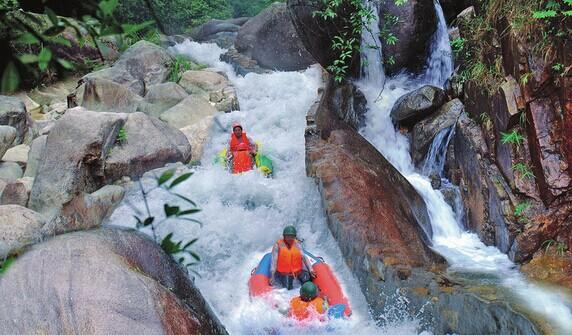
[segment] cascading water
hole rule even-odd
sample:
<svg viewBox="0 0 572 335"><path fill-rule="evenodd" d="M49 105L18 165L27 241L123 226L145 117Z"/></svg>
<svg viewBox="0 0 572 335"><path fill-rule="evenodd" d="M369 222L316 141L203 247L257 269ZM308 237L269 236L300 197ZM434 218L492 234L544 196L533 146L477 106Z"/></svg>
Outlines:
<svg viewBox="0 0 572 335"><path fill-rule="evenodd" d="M321 198L313 179L306 177L304 132L306 124L306 112L317 97L317 91L321 84L321 70L315 67L302 72L279 72L261 75L252 73L238 78L229 65L219 61L219 55L225 51L212 44L202 44L187 41L172 48L172 52L183 54L225 72L237 90L241 111L218 115L218 122L229 129L213 128L203 154L202 165L194 169L194 176L178 187L178 191L198 203L202 210L195 218L205 223L202 229L192 224L171 223L157 233L162 236L172 231L176 239L188 240L199 237L194 249L203 258L197 270L201 276L194 279L196 284L231 334L365 334L419 334L419 322L411 319L405 311L399 318L403 322L387 324L380 329L369 315L369 309L358 283L346 265L337 244L328 229L321 204ZM284 225L295 224L306 248L315 254L323 256L339 279L351 303L353 314L350 320L336 320L326 323L315 322L301 327L264 302L250 299L247 284L251 271L280 236ZM234 176L211 163L218 150L227 145L230 134L230 124L240 120L249 137L262 143L261 149L273 159L276 170L274 178L268 179L254 171ZM142 203L135 189L113 214L109 223L134 227L132 204ZM175 203L175 199L162 192L152 194L149 203L154 213L161 213L164 202ZM296 290L288 291L278 290L277 301L282 310Z"/></svg>
<svg viewBox="0 0 572 335"><path fill-rule="evenodd" d="M390 117L391 108L399 97L412 90L426 84L443 86L452 71L452 62L445 21L439 2L434 3L440 21L438 29L434 36L427 68L425 75L416 78L404 74L388 79L381 96L377 87L369 85L371 77L359 84L368 101L368 110L365 127L360 131L407 179L425 200L433 229L433 248L445 257L451 266L450 271L478 273L485 274L507 290L511 295L520 300L530 309L542 315L551 322L556 333L572 334L572 302L559 293L528 282L516 268L515 264L496 248L484 245L475 234L464 231L451 207L445 201L442 193L432 188L429 178L416 172L409 153L409 144L407 138L395 130ZM435 169L434 163L429 165L428 170ZM439 174L443 166L439 166Z"/></svg>
<svg viewBox="0 0 572 335"><path fill-rule="evenodd" d="M369 22L362 32L361 41L361 60L366 59L368 62L362 62L361 71L363 80L367 82L368 86L377 88L381 90L384 86L385 78L382 55L382 45L380 40L379 15L378 16L380 3L378 0L364 0L365 9L366 8L374 13L374 19Z"/></svg>

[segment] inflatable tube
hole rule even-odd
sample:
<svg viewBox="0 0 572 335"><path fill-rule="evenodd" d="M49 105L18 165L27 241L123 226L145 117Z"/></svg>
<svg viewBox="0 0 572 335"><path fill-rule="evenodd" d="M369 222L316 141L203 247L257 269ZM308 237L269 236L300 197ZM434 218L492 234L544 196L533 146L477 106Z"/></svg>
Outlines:
<svg viewBox="0 0 572 335"><path fill-rule="evenodd" d="M327 301L329 305L328 314L331 318L338 318L349 317L351 314L351 308L347 298L344 294L339 282L328 265L324 262L322 258L315 256L304 249L304 253L310 261L313 270L316 274L316 278L312 281L318 286L320 296ZM270 286L270 281L271 253L267 253L263 257L256 269L254 269L249 280L249 289L251 297L259 297L267 294L272 291L272 286Z"/></svg>
<svg viewBox="0 0 572 335"><path fill-rule="evenodd" d="M258 170L266 177L272 177L274 171L273 166L272 160L267 156L258 152L255 156L255 164ZM226 169L229 169L226 157L227 153L227 147L219 151L213 162L213 164L221 166ZM251 168L247 168L243 166L239 168L230 169L232 173L238 173L245 172L251 170ZM244 162L240 164L244 166ZM244 158L239 161L244 161Z"/></svg>

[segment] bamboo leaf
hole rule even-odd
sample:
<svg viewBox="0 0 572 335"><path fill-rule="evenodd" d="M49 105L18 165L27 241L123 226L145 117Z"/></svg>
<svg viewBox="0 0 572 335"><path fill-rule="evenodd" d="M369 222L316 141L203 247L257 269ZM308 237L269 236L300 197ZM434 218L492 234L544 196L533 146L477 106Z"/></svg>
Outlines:
<svg viewBox="0 0 572 335"><path fill-rule="evenodd" d="M20 83L20 76L16 67L13 62L9 62L5 68L2 77L0 88L1 92L7 92L7 93L15 91L18 87Z"/></svg>
<svg viewBox="0 0 572 335"><path fill-rule="evenodd" d="M191 177L193 173L191 172L183 174L182 175L178 177L172 182L168 188L171 189L181 183L185 181Z"/></svg>
<svg viewBox="0 0 572 335"><path fill-rule="evenodd" d="M168 170L164 172L163 172L159 178L158 177L158 181L157 181L159 186L163 184L173 177L173 176L175 172L174 170Z"/></svg>

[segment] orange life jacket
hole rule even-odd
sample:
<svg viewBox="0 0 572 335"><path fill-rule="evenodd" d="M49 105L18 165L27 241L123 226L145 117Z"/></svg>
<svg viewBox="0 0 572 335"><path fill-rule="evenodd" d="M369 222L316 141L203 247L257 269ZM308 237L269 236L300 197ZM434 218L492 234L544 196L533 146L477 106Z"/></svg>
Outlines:
<svg viewBox="0 0 572 335"><path fill-rule="evenodd" d="M305 301L299 296L291 299L290 305L289 316L301 321L309 318L313 316L316 312L321 315L325 313L324 302L323 298L317 297L310 301ZM314 310L315 312L311 311Z"/></svg>
<svg viewBox="0 0 572 335"><path fill-rule="evenodd" d="M234 133L231 136L230 145L230 149L232 156L232 173L238 173L245 172L251 170L253 165L253 161L252 156L250 152L251 146L249 141L246 135L246 133L242 133L241 139L239 140Z"/></svg>
<svg viewBox="0 0 572 335"><path fill-rule="evenodd" d="M280 273L287 274L292 274L296 275L302 271L303 267L302 255L302 251L297 247L297 243L293 243L290 249L282 239L277 242L279 250L278 253L278 258L276 271Z"/></svg>

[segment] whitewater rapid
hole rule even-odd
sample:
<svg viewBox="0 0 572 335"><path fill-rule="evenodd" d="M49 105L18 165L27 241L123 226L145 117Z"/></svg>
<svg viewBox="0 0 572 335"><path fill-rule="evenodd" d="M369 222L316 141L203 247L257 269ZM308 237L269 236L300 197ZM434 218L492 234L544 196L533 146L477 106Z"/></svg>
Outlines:
<svg viewBox="0 0 572 335"><path fill-rule="evenodd" d="M203 227L190 223L170 223L158 232L161 236L173 231L176 239L188 240L199 237L194 250L201 255L202 261L195 269L200 275L193 279L230 334L266 334L276 330L278 334L426 334L417 320L411 318L405 308L392 308L389 315L376 317L391 321L379 326L372 320L367 303L358 283L346 265L336 242L328 229L319 191L313 180L306 176L304 135L307 111L318 96L317 90L322 86L322 73L320 67L312 67L302 72L276 72L269 74L249 74L243 77L236 76L229 65L218 60L223 50L212 44L202 44L187 41L172 48L172 52L185 55L226 73L237 90L241 111L217 115L219 125L213 126L199 167L193 167L194 175L186 182L177 187L177 191L195 201L202 210L194 217L203 222ZM353 313L350 321L338 320L326 324L317 322L301 327L261 301L250 301L247 284L251 271L281 235L283 226L295 224L307 250L323 257L338 277L349 299ZM228 143L231 123L240 121L249 137L261 143L261 151L272 158L275 169L274 179L267 179L255 171L233 176L212 162L217 152ZM132 227L135 225L131 203L141 205L141 199L136 189L128 194L120 207L114 211L108 223ZM177 203L175 199L160 191L149 199L153 213L162 213L163 202ZM297 290L288 292L280 290L278 299L282 310Z"/></svg>
<svg viewBox="0 0 572 335"><path fill-rule="evenodd" d="M398 169L420 194L426 203L433 231L433 249L445 257L451 266L449 271L462 273L468 272L486 275L493 283L505 288L513 296L531 310L542 315L550 322L557 334L572 334L572 301L561 292L534 284L526 280L512 261L495 247L485 245L476 234L465 231L450 205L446 203L443 194L438 190L433 189L429 178L416 169L411 159L408 139L396 130L390 116L391 109L399 97L424 85L429 84L443 87L453 70L453 65L445 20L441 6L436 0L435 7L439 21L437 29L432 41L426 72L420 76L402 74L389 78L378 78L364 77L359 86L368 100L368 109L365 125L359 132L370 142ZM385 79L385 85L380 95L380 88L375 84Z"/></svg>

